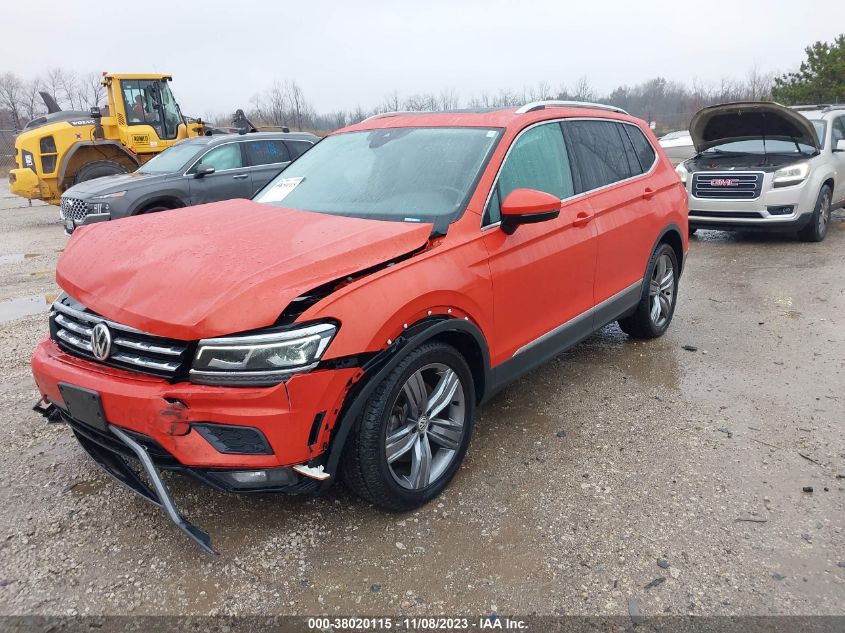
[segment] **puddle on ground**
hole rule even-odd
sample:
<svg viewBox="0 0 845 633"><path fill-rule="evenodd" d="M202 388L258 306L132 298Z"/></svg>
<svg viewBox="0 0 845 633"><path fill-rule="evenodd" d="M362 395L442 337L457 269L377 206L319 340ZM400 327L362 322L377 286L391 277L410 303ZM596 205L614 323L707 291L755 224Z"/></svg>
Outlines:
<svg viewBox="0 0 845 633"><path fill-rule="evenodd" d="M0 302L0 323L6 322L30 315L39 313L45 311L55 299L55 295L34 295Z"/></svg>
<svg viewBox="0 0 845 633"><path fill-rule="evenodd" d="M102 481L80 481L69 485L67 489L75 496L87 496L98 492L104 485Z"/></svg>
<svg viewBox="0 0 845 633"><path fill-rule="evenodd" d="M39 256L39 253L27 253L25 254L19 253L0 255L0 265L7 264L11 264L23 262L26 259L31 259Z"/></svg>

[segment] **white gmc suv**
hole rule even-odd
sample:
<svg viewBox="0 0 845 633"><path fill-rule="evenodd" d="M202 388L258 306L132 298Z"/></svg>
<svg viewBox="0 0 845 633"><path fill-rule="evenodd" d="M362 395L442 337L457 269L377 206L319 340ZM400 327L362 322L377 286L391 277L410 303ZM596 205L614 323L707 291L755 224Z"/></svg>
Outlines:
<svg viewBox="0 0 845 633"><path fill-rule="evenodd" d="M845 105L802 106L790 108L771 102L740 102L707 107L698 112L690 122L690 132L697 155L677 166L677 172L688 190L690 233L699 228L726 229L758 229L797 232L801 240L818 242L824 239L832 210L845 204Z"/></svg>

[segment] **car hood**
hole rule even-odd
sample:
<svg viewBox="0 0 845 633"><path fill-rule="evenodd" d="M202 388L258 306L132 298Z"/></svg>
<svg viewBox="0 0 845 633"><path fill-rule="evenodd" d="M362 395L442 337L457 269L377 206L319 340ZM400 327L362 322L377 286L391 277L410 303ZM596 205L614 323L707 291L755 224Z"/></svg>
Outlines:
<svg viewBox="0 0 845 633"><path fill-rule="evenodd" d="M93 179L75 185L64 192L62 196L82 198L86 198L120 191L139 183L152 184L170 178L173 174L146 174L139 172L131 172L133 173L111 175Z"/></svg>
<svg viewBox="0 0 845 633"><path fill-rule="evenodd" d="M293 210L245 200L232 200L81 227L73 235L58 264L56 278L62 289L99 315L150 333L185 341L236 333L273 325L292 300L314 288L404 255L427 244L432 225L370 220Z"/></svg>
<svg viewBox="0 0 845 633"><path fill-rule="evenodd" d="M696 151L700 153L707 149L727 142L751 139L767 138L794 141L819 149L820 143L812 123L798 112L773 102L737 102L706 107L693 116L689 129Z"/></svg>
<svg viewBox="0 0 845 633"><path fill-rule="evenodd" d="M683 147L692 146L692 140L689 134L685 134L685 135L671 139L667 140L659 140L659 144L664 148L679 147Z"/></svg>

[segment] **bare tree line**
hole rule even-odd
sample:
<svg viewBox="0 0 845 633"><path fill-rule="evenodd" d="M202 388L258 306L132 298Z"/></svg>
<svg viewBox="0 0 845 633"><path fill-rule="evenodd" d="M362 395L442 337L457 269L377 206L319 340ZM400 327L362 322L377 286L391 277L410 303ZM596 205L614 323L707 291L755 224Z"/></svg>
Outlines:
<svg viewBox="0 0 845 633"><path fill-rule="evenodd" d="M605 102L622 108L634 115L656 123L658 130L676 129L686 126L691 116L703 106L729 101L770 99L774 73L762 73L755 66L742 78L727 78L708 84L695 79L689 84L657 77L635 85L619 86L608 94L602 94L592 86L588 77L582 76L570 85L562 83L556 87L546 80L518 90L504 88L494 92L481 92L463 100L453 88L436 92L401 95L395 90L385 95L378 105L368 108L359 105L350 110L339 109L329 112L318 113L295 80L278 80L251 98L247 116L257 125L326 132L360 121L369 116L388 111L418 111L510 107L533 101L548 99ZM105 93L98 73L81 74L61 68L53 68L41 76L27 80L9 72L0 74L0 126L21 129L28 121L46 112L39 90L48 93L65 109L86 110L95 105L103 105ZM206 117L219 125L228 125L232 115Z"/></svg>
<svg viewBox="0 0 845 633"><path fill-rule="evenodd" d="M277 82L271 87L253 97L250 118L257 125L283 125L297 129L325 132L358 122L369 116L390 111L423 111L452 110L460 108L505 108L541 100L562 100L602 102L621 107L634 115L655 123L658 130L678 129L686 126L694 113L708 105L732 101L753 101L770 99L775 74L762 72L753 66L743 78L724 78L714 83L706 83L696 79L690 85L657 77L632 86L619 86L608 94L602 94L594 88L586 76L582 76L571 85L562 84L555 88L546 80L519 90L505 89L473 95L463 102L454 89L402 96L396 91L387 94L377 106L367 109L359 105L351 110L336 110L329 113L318 113L305 99L301 88L295 81Z"/></svg>
<svg viewBox="0 0 845 633"><path fill-rule="evenodd" d="M87 111L93 106L102 105L105 98L105 89L100 83L101 75L93 72L80 75L74 71L56 67L42 75L31 79L23 79L10 72L0 73L0 127L10 126L19 130L29 121L46 113L46 106L38 93L42 91L50 95L63 109Z"/></svg>

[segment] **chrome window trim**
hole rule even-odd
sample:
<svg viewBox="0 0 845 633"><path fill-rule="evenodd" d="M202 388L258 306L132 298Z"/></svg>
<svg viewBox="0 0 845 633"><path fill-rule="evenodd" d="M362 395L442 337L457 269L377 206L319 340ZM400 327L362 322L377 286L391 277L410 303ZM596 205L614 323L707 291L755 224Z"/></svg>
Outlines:
<svg viewBox="0 0 845 633"><path fill-rule="evenodd" d="M197 159L191 165L182 175L183 177L192 176L191 171L206 155L220 147L235 143L241 143L252 142L263 140L254 138L239 139L225 142L210 148ZM253 165L217 171L210 175L244 169L248 170L271 166L290 164L294 159L273 163L268 163L260 165ZM292 139L281 138L277 139L262 139L265 140L277 140L284 144L288 141L298 141L307 143L312 146L316 144L308 139ZM288 149L289 154L291 149Z"/></svg>
<svg viewBox="0 0 845 633"><path fill-rule="evenodd" d="M616 119L600 117L562 117L537 122L522 129L512 141L498 169L481 211L481 230L483 231L501 224L501 220L494 223L484 224L485 212L490 202L494 190L498 183L502 169L505 165L514 146L523 134L537 126L554 123L558 124L568 121L602 121L629 125L636 128L642 133L640 127L633 123ZM561 199L561 203L574 200L586 195L606 189L610 187L651 175L655 170L659 162L659 154L649 138L643 133L646 140L653 149L655 156L654 160L648 170L634 176L592 189ZM567 155L570 150L567 146Z"/></svg>

